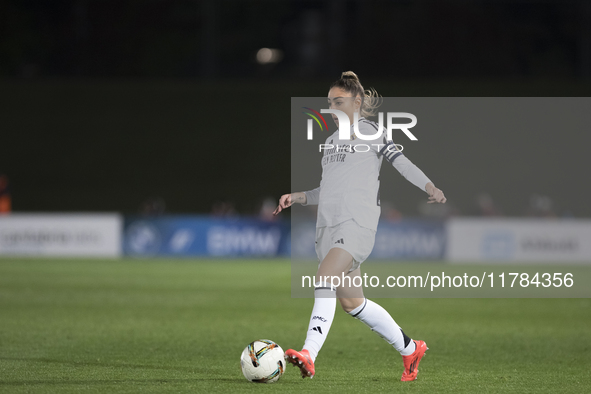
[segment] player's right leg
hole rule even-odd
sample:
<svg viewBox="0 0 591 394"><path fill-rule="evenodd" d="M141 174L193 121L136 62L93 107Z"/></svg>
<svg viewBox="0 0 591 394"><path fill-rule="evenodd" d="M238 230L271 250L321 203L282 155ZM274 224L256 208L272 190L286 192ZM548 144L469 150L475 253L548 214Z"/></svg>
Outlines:
<svg viewBox="0 0 591 394"><path fill-rule="evenodd" d="M330 276L340 277L343 273L347 273L352 268L353 260L351 254L343 249L337 248L333 248L328 251L326 256L320 264L316 278L314 295L316 295L305 342L302 351L299 352L293 349L289 349L285 352L287 361L300 368L303 378L308 377L312 378L315 374L314 362L318 353L323 345L326 339L334 318L336 306L336 289L331 285Z"/></svg>

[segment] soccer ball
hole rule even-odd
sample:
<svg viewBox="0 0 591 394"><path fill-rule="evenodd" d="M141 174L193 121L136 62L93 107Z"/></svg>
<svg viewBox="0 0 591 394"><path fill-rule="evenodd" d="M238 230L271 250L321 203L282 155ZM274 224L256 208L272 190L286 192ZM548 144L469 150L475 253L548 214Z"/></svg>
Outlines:
<svg viewBox="0 0 591 394"><path fill-rule="evenodd" d="M240 361L242 372L246 379L252 382L263 383L272 383L277 381L283 374L285 367L284 351L279 345L272 341L261 339L250 343L242 352Z"/></svg>

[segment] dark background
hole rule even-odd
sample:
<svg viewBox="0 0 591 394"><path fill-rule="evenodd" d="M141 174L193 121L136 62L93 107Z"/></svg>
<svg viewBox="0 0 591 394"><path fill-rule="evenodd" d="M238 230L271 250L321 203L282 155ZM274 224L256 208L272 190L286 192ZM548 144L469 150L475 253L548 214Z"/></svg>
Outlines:
<svg viewBox="0 0 591 394"><path fill-rule="evenodd" d="M9 175L14 211L119 211L134 214L148 197L161 197L168 213L207 213L220 201L232 203L239 214L256 214L264 197L277 198L290 189L290 97L324 97L330 83L346 70L356 71L365 87L374 86L382 96L588 96L591 91L591 3L586 1L303 1L87 0L31 1L3 0L0 5L0 172ZM490 162L464 161L460 152L470 150L464 135L449 132L445 140L445 155L439 156L417 149L412 157L428 174L449 170L446 176L456 178L454 190L447 189L444 177L434 179L453 203L456 194L457 214L471 214L475 209L464 197L484 190L502 201L505 215L525 215L533 192L550 197L557 216L591 216L585 197L591 190L585 177L591 162L582 154L565 154L571 144L578 151L591 143L589 135L571 136L560 144L562 154L549 178L562 180L541 185L528 182L528 167L518 188L497 190L470 187L473 180L492 175ZM514 153L524 163L540 157L538 148L560 135L539 137L533 132L519 136L524 149ZM282 50L282 61L272 64L257 64L256 53L262 46ZM400 203L404 215L417 215L418 207ZM415 194L401 194L400 199L424 198Z"/></svg>

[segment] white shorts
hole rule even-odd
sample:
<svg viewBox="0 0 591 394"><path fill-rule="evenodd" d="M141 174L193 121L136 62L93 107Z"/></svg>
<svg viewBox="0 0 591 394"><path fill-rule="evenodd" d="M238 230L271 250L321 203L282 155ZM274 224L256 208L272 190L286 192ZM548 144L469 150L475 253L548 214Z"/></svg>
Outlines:
<svg viewBox="0 0 591 394"><path fill-rule="evenodd" d="M330 249L337 247L345 250L353 256L353 267L348 271L351 272L358 268L369 256L374 246L376 231L361 226L353 219L349 219L337 225L329 227L320 227L316 228L316 243L315 247L319 262L323 261Z"/></svg>

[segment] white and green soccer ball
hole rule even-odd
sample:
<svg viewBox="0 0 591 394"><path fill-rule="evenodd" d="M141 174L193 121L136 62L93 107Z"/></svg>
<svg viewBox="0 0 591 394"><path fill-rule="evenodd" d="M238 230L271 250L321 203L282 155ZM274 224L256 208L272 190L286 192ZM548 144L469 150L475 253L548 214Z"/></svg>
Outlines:
<svg viewBox="0 0 591 394"><path fill-rule="evenodd" d="M240 361L242 372L246 379L252 382L263 383L272 383L278 381L284 372L285 368L284 350L279 345L272 341L262 339L254 341L247 346L242 353Z"/></svg>

